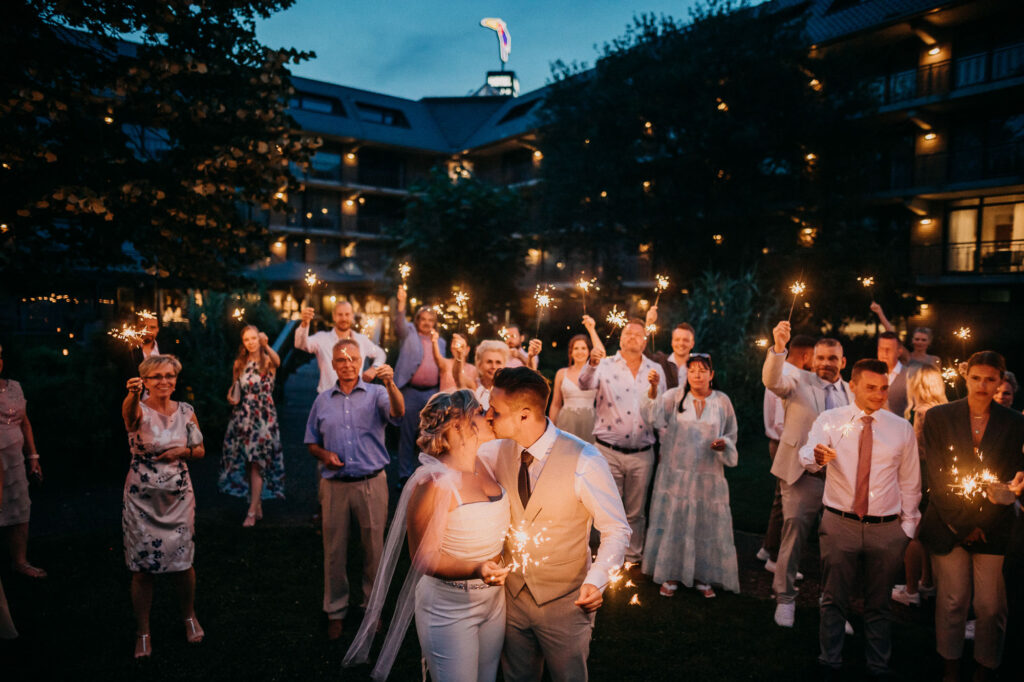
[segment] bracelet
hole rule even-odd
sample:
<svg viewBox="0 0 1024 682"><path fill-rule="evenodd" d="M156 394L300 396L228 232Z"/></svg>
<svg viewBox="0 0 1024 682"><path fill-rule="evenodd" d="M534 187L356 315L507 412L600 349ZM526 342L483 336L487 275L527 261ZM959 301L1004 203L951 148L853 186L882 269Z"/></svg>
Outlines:
<svg viewBox="0 0 1024 682"><path fill-rule="evenodd" d="M37 453L35 453L30 455L25 459L32 460L39 460L41 456Z"/></svg>

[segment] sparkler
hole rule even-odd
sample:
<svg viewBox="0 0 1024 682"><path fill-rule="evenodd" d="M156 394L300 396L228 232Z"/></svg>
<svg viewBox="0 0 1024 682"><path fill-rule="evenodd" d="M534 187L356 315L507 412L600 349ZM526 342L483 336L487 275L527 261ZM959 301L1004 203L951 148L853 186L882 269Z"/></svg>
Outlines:
<svg viewBox="0 0 1024 682"><path fill-rule="evenodd" d="M941 371L943 380L949 387L954 388L956 384L956 380L959 374L955 366L945 366Z"/></svg>
<svg viewBox="0 0 1024 682"><path fill-rule="evenodd" d="M245 307L235 307L232 316L235 320L242 321L245 313Z"/></svg>
<svg viewBox="0 0 1024 682"><path fill-rule="evenodd" d="M136 312L137 317L142 320L150 320L148 319L157 320L157 315L151 311L144 309Z"/></svg>
<svg viewBox="0 0 1024 682"><path fill-rule="evenodd" d="M827 433L838 431L840 435L838 440L833 445L831 435L829 438L829 447L833 448L837 448L842 441L856 426L856 419L860 416L859 413L853 416L849 421L841 425L828 424L824 425L823 430Z"/></svg>
<svg viewBox="0 0 1024 682"><path fill-rule="evenodd" d="M864 288L868 290L870 300L874 302L873 291L873 287L875 283L875 280L873 276L863 276L858 278L858 280Z"/></svg>
<svg viewBox="0 0 1024 682"><path fill-rule="evenodd" d="M503 341L507 341L508 334L509 332L507 327L503 326L498 331L499 336Z"/></svg>
<svg viewBox="0 0 1024 682"><path fill-rule="evenodd" d="M756 348L763 349L767 348L769 344L769 340L765 337L760 337L754 341Z"/></svg>
<svg viewBox="0 0 1024 682"><path fill-rule="evenodd" d="M660 295L669 287L670 281L667 275L655 275L655 286L656 298L653 306L657 306L660 299Z"/></svg>
<svg viewBox="0 0 1024 682"><path fill-rule="evenodd" d="M971 328L964 326L960 326L957 330L953 332L954 336L961 340L962 354L966 358L966 341L971 338Z"/></svg>
<svg viewBox="0 0 1024 682"><path fill-rule="evenodd" d="M552 297L551 293L553 289L549 284L542 285L538 284L535 291L534 298L537 308L536 332L534 336L539 336L540 321L544 310L552 305Z"/></svg>
<svg viewBox="0 0 1024 682"><path fill-rule="evenodd" d="M479 323L475 321L471 321L467 326L466 330L469 335L475 335L475 334L479 328Z"/></svg>
<svg viewBox="0 0 1024 682"><path fill-rule="evenodd" d="M803 294L806 289L806 284L802 281L798 280L790 286L789 290L793 295L793 299L787 320L787 321L791 321L793 311L795 307L795 304L799 296Z"/></svg>
<svg viewBox="0 0 1024 682"><path fill-rule="evenodd" d="M575 284L582 292L583 314L587 315L586 306L586 298L587 292L594 288L595 291L599 290L596 278L587 279L581 275L580 279L577 280Z"/></svg>
<svg viewBox="0 0 1024 682"><path fill-rule="evenodd" d="M404 262L399 265L398 270L401 278L402 284L402 288L407 291L408 290L407 281L408 278L411 273L411 267L408 262Z"/></svg>
<svg viewBox="0 0 1024 682"><path fill-rule="evenodd" d="M645 333L650 336L653 336L657 331L657 326L654 322L645 326Z"/></svg>
<svg viewBox="0 0 1024 682"><path fill-rule="evenodd" d="M125 343L129 348L141 346L143 342L145 332L134 327L125 322L120 329L110 329L107 333L114 338Z"/></svg>
<svg viewBox="0 0 1024 682"><path fill-rule="evenodd" d="M527 529L525 521L520 521L518 526L511 525L506 533L506 543L509 550L510 565L511 571L521 571L524 579L529 566L537 566L547 559L547 555L539 558L534 557L535 550L550 539L543 535L548 529L544 528L532 533Z"/></svg>
<svg viewBox="0 0 1024 682"><path fill-rule="evenodd" d="M310 300L312 303L312 296L314 289L320 282L317 276L312 269L307 269L304 279L305 284L308 286Z"/></svg>
<svg viewBox="0 0 1024 682"><path fill-rule="evenodd" d="M985 493L987 487L991 484L999 483L998 477L986 468L979 473L961 476L954 483L949 486L956 495L972 500ZM954 466L952 472L955 476L958 472Z"/></svg>
<svg viewBox="0 0 1024 682"><path fill-rule="evenodd" d="M641 606L642 605L640 601L639 600L638 594L634 593L631 598L629 602L628 601L629 605Z"/></svg>
<svg viewBox="0 0 1024 682"><path fill-rule="evenodd" d="M628 321L627 312L618 310L617 305L616 304L606 317L606 322L610 323L610 330L608 338L610 339L616 327L620 329L624 328Z"/></svg>

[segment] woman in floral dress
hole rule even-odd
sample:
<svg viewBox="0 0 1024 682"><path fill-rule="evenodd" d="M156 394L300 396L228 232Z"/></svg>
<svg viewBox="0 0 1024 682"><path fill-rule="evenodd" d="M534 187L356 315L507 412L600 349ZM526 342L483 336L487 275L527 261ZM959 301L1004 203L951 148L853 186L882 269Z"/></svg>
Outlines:
<svg viewBox="0 0 1024 682"><path fill-rule="evenodd" d="M132 573L131 596L137 624L135 658L147 657L151 655L150 612L154 589L154 574L172 574L176 580L187 642L198 643L205 637L194 612L195 574L193 567L195 511L194 493L186 460L203 458L205 451L192 405L171 400L181 365L175 356L153 354L139 365L139 376L127 381L128 394L122 407L132 458L124 489L122 518L126 563Z"/></svg>
<svg viewBox="0 0 1024 682"><path fill-rule="evenodd" d="M284 464L277 415L272 396L276 369L280 364L279 357L269 344L267 335L259 331L257 327L250 325L243 329L241 346L233 368L234 382L227 398L235 407L225 434L218 486L221 491L228 494L249 499L249 508L242 526L250 527L262 518L262 499L284 499Z"/></svg>
<svg viewBox="0 0 1024 682"><path fill-rule="evenodd" d="M713 583L733 592L739 592L737 559L733 536L728 487L723 466L735 467L739 461L736 447L737 425L734 409L728 396L712 387L713 371L710 355L691 353L686 365L686 385L674 388L655 398L659 377L652 370L652 390L641 399L641 411L647 423L663 434L660 463L656 474L643 556L643 572L661 585L660 594L671 597L681 584L695 588L706 598L715 597Z"/></svg>

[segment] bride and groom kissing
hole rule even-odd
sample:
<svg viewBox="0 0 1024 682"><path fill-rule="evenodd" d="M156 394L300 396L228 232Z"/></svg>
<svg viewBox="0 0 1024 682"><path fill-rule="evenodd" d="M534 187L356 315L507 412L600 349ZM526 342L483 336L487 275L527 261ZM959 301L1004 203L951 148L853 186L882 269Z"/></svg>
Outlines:
<svg viewBox="0 0 1024 682"><path fill-rule="evenodd" d="M496 373L489 408L485 413L470 390L434 394L420 414L418 445L421 465L402 490L363 622L345 658L345 666L367 662L396 564L407 536L411 564L371 677L385 680L413 616L423 656L434 682L494 680L500 662L507 682L540 680L545 667L553 680L585 680L593 621L611 572L621 567L630 533L619 494L606 461L593 446L557 429L545 416L550 387L546 379L530 368L506 368ZM513 528L519 537L539 539L527 563L508 538ZM589 543L591 526L600 531L601 543L593 563Z"/></svg>

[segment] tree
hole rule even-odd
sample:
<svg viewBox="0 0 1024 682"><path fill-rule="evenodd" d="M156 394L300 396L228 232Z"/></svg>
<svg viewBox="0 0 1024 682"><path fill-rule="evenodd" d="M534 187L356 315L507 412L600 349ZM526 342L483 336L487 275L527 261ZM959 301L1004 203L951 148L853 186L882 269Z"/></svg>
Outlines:
<svg viewBox="0 0 1024 682"><path fill-rule="evenodd" d="M404 220L394 233L398 240L396 262L409 261L412 267L409 284L415 295L425 301L449 302L454 287L464 288L471 295L470 304L474 310L492 311L517 304L515 282L524 262L524 244L519 234L523 218L523 202L518 193L513 190L492 186L472 176L452 180L442 168L435 168L425 182L412 187Z"/></svg>
<svg viewBox="0 0 1024 682"><path fill-rule="evenodd" d="M10 58L0 68L8 94L0 103L0 223L0 265L7 283L23 287L79 271L138 265L157 277L174 277L197 285L224 286L240 269L264 255L267 245L265 211L285 209L287 192L299 189L289 170L290 164L305 164L317 142L299 134L286 112L291 89L287 64L310 57L293 49L269 49L256 40L255 20L291 6L294 0L127 0L122 2L45 0L15 0L8 4L0 33Z"/></svg>
<svg viewBox="0 0 1024 682"><path fill-rule="evenodd" d="M858 286L854 272L863 273L892 240L887 225L864 223L870 151L865 128L854 116L864 104L850 66L841 56L823 56L808 49L799 5L796 13L720 0L710 0L693 10L689 24L667 17L640 16L623 36L606 45L596 66L555 64L554 81L545 102L542 138L545 209L550 243L596 245L607 278L614 278L641 247L653 257L654 268L685 287L707 268L734 275L756 269L780 292L803 270L813 289L826 285L852 293ZM829 314L846 315L848 309L832 308Z"/></svg>

